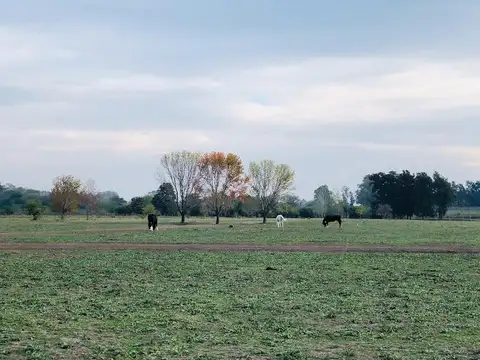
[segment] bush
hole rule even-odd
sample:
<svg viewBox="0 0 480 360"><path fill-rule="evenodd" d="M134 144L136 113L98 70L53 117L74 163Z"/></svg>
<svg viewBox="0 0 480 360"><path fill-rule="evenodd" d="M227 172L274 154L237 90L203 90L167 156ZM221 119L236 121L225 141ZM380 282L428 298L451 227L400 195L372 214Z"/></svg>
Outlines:
<svg viewBox="0 0 480 360"><path fill-rule="evenodd" d="M29 201L26 205L26 210L27 214L32 216L34 221L38 220L38 219L42 216L45 209L38 200L34 200L33 201Z"/></svg>
<svg viewBox="0 0 480 360"><path fill-rule="evenodd" d="M143 217L147 216L149 214L155 214L156 210L154 205L150 203L144 206L142 211Z"/></svg>
<svg viewBox="0 0 480 360"><path fill-rule="evenodd" d="M313 209L309 207L304 207L299 210L299 216L302 218L313 218L315 217L315 213Z"/></svg>

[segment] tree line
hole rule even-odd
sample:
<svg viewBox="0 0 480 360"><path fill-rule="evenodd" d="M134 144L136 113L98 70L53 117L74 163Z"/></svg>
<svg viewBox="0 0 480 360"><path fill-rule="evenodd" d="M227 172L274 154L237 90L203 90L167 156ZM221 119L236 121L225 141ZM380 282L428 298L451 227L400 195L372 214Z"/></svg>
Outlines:
<svg viewBox="0 0 480 360"><path fill-rule="evenodd" d="M434 217L443 218L449 208L453 203L457 195L454 186L447 179L436 171L431 178L425 171L414 174L407 170L405 170L400 173L393 171L386 173L380 172L372 174L366 175L357 190L357 201L368 209L370 213L379 217L406 218L411 219L414 215L421 218L430 217Z"/></svg>
<svg viewBox="0 0 480 360"><path fill-rule="evenodd" d="M270 160L252 161L246 171L241 160L237 155L218 152L202 153L182 151L165 154L161 159L160 186L150 193L127 200L112 191L97 192L93 179L83 183L72 175L60 176L54 179L51 191L41 191L17 187L10 184L0 185L0 214L30 214L36 219L43 214L55 213L63 217L69 214L85 214L88 218L91 214L132 215L145 215L153 212L166 216L180 216L181 222L188 216L213 216L218 224L221 216L230 217L239 216L268 218L280 213L287 217L316 218L332 212L349 218L391 218L434 217L443 218L450 207L480 207L480 181L467 181L464 185L451 182L436 171L431 178L426 172L412 173L407 170L366 174L355 190L344 186L339 191L331 190L326 184L314 189L312 200L301 199L291 192L296 173L286 164L276 164Z"/></svg>

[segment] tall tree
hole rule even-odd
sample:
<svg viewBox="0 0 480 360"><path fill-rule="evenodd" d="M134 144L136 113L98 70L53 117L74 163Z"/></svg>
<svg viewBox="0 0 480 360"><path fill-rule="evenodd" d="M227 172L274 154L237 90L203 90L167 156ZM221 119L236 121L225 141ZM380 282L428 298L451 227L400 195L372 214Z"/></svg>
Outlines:
<svg viewBox="0 0 480 360"><path fill-rule="evenodd" d="M448 180L444 177L440 175L436 170L433 176L433 202L436 209L437 215L441 220L445 215L448 208L454 200L454 192L452 186Z"/></svg>
<svg viewBox="0 0 480 360"><path fill-rule="evenodd" d="M354 204L354 197L353 193L348 186L343 186L341 192L341 203L342 209L346 216L348 217L351 215Z"/></svg>
<svg viewBox="0 0 480 360"><path fill-rule="evenodd" d="M205 214L204 204L201 197L201 195L198 191L188 197L187 202L189 205L187 213L187 215L195 217L206 215Z"/></svg>
<svg viewBox="0 0 480 360"><path fill-rule="evenodd" d="M414 213L415 205L415 196L414 192L415 182L415 175L411 173L407 170L403 170L398 176L399 196L399 211L401 215L411 219Z"/></svg>
<svg viewBox="0 0 480 360"><path fill-rule="evenodd" d="M234 211L238 212L239 215L249 217L256 217L258 214L258 209L260 208L259 201L257 198L247 194L243 200L244 201L235 201L235 207Z"/></svg>
<svg viewBox="0 0 480 360"><path fill-rule="evenodd" d="M318 214L322 217L329 211L333 211L337 209L335 209L333 192L329 189L327 185L320 185L314 192L314 207Z"/></svg>
<svg viewBox="0 0 480 360"><path fill-rule="evenodd" d="M387 202L384 186L385 180L385 173L381 172L377 172L379 173L370 174L369 179L372 185L372 194L374 195L370 205L370 208L372 215L377 213L378 207L382 204L386 204Z"/></svg>
<svg viewBox="0 0 480 360"><path fill-rule="evenodd" d="M395 171L391 171L383 175L383 186L382 188L384 196L384 203L389 205L391 209L391 215L394 218L401 216L401 209L400 196L399 192L400 188L398 181L398 175Z"/></svg>
<svg viewBox="0 0 480 360"><path fill-rule="evenodd" d="M81 200L81 190L82 184L80 180L70 175L60 176L54 179L53 184L51 195L52 199L52 210L59 212L61 216L61 219L64 219L65 215L72 213L76 211Z"/></svg>
<svg viewBox="0 0 480 360"><path fill-rule="evenodd" d="M159 187L159 188L154 195L152 199L152 203L160 214L164 216L172 216L176 215L177 211L175 201L175 193L172 184L168 182L163 182Z"/></svg>
<svg viewBox="0 0 480 360"><path fill-rule="evenodd" d="M280 200L277 206L277 211L286 217L295 218L299 217L299 210L301 206L301 200L298 196L288 193L283 195Z"/></svg>
<svg viewBox="0 0 480 360"><path fill-rule="evenodd" d="M244 176L244 169L242 161L237 155L230 153L226 154L222 152L212 152L203 155L199 162L199 189L203 196L204 201L206 205L216 218L216 224L219 224L220 215L230 206L235 199L242 199L246 192L248 183L248 177Z"/></svg>
<svg viewBox="0 0 480 360"><path fill-rule="evenodd" d="M251 162L249 166L249 176L251 183L251 191L253 196L258 199L260 213L263 218L263 222L265 225L268 212L277 205L282 195L292 189L295 177L295 173L287 164L275 164L275 162L271 160L262 160L258 162Z"/></svg>
<svg viewBox="0 0 480 360"><path fill-rule="evenodd" d="M190 205L190 200L195 193L198 182L199 167L198 167L201 154L196 152L190 152L183 150L185 151L174 152L168 153L163 156L161 160L161 164L165 170L165 175L173 187L175 195L175 202L179 213L181 217L181 224L185 223L185 217Z"/></svg>
<svg viewBox="0 0 480 360"><path fill-rule="evenodd" d="M130 205L132 213L139 215L143 214L143 209L147 202L144 197L142 197L136 196L138 197L133 197L130 202Z"/></svg>
<svg viewBox="0 0 480 360"><path fill-rule="evenodd" d="M415 178L414 191L415 203L414 212L416 216L424 218L434 216L433 189L433 180L426 172L421 172L416 174Z"/></svg>
<svg viewBox="0 0 480 360"><path fill-rule="evenodd" d="M99 195L100 201L99 208L101 208L104 212L109 213L118 213L117 209L121 208L127 204L127 201L119 196L116 192L108 191L104 191L106 192L100 192Z"/></svg>
<svg viewBox="0 0 480 360"><path fill-rule="evenodd" d="M371 180L370 175L365 175L362 181L358 186L356 192L356 201L365 208L371 208L378 202L377 195L374 191L374 182Z"/></svg>
<svg viewBox="0 0 480 360"><path fill-rule="evenodd" d="M462 184L458 184L453 181L451 185L454 192L454 197L455 197L453 202L452 205L458 207L465 207L469 206L469 202L466 187Z"/></svg>
<svg viewBox="0 0 480 360"><path fill-rule="evenodd" d="M473 207L479 207L480 205L480 181L467 181L465 186L466 190L467 198L468 202L468 206Z"/></svg>
<svg viewBox="0 0 480 360"><path fill-rule="evenodd" d="M87 221L92 213L98 209L100 201L100 195L96 188L94 179L89 179L81 191L81 203L85 206Z"/></svg>

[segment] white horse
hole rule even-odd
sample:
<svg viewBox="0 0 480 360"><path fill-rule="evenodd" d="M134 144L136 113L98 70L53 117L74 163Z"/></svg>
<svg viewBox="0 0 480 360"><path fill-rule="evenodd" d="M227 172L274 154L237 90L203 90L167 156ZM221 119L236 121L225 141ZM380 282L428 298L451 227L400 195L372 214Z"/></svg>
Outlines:
<svg viewBox="0 0 480 360"><path fill-rule="evenodd" d="M280 214L278 215L277 215L276 219L277 227L283 227L283 224L285 220L286 222L286 218L282 217L284 216Z"/></svg>

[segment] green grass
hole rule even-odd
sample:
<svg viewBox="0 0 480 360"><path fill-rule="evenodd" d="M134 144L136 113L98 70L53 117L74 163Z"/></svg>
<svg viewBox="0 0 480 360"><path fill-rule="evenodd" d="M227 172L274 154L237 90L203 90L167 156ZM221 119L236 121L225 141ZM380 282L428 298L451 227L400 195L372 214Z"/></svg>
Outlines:
<svg viewBox="0 0 480 360"><path fill-rule="evenodd" d="M0 235L0 241L19 242L91 242L174 243L218 243L297 244L301 243L380 244L414 245L427 244L451 244L460 246L475 247L480 246L480 222L472 221L439 221L375 220L345 220L342 231L338 229L338 224L331 224L329 228L323 228L320 219L302 220L288 219L283 229L278 229L271 218L265 226L255 219L232 219L222 218L219 226L214 226L212 219L190 219L190 225L160 231L152 233L148 231L145 219L133 218L103 218L87 221L83 218L71 218L63 222L57 221L52 217L35 222L27 218L0 218L0 231L13 232L6 235ZM160 225L173 225L178 222L178 218L160 218ZM121 229L137 228L138 231L121 231ZM18 234L17 231L30 231L35 233ZM105 229L115 229L120 231L113 232ZM81 230L93 230L83 234ZM55 234L56 231L68 232ZM233 228L229 228L228 224L233 224ZM203 226L211 224L210 228Z"/></svg>
<svg viewBox="0 0 480 360"><path fill-rule="evenodd" d="M105 228L107 229L121 227L138 227L145 230L147 220L138 216L121 216L113 217L103 216L99 217L93 216L88 220L83 216L70 216L61 221L59 216L46 216L42 217L37 221L33 221L31 217L25 216L0 216L0 232L35 231L54 231L77 230L85 230L99 228ZM180 219L179 217L158 217L159 225L177 225ZM188 224L211 223L211 219L197 218L188 218Z"/></svg>
<svg viewBox="0 0 480 360"><path fill-rule="evenodd" d="M336 255L299 253L281 254L262 253L112 252L68 251L70 252L0 253L0 359L258 359L476 359L480 353L480 328L478 324L480 313L480 262L478 257L465 255L387 254L350 254ZM274 266L277 271L265 271L266 266Z"/></svg>

